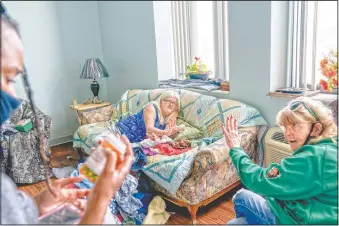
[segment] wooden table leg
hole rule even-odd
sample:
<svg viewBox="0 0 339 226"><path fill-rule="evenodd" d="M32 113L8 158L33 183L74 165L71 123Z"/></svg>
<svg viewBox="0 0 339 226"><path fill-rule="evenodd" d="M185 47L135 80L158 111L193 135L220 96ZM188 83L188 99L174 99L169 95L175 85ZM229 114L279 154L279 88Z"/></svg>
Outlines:
<svg viewBox="0 0 339 226"><path fill-rule="evenodd" d="M198 223L196 217L197 211L199 207L198 205L191 205L187 206L187 207L192 219L192 222L194 225Z"/></svg>
<svg viewBox="0 0 339 226"><path fill-rule="evenodd" d="M76 110L76 112L80 126L82 126L80 115L78 110Z"/></svg>

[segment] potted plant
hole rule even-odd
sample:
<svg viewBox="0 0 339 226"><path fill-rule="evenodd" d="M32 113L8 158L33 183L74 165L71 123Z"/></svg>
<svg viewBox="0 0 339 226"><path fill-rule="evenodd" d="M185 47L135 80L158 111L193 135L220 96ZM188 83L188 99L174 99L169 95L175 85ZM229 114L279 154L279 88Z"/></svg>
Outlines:
<svg viewBox="0 0 339 226"><path fill-rule="evenodd" d="M329 54L323 58L320 62L320 66L321 74L326 78L320 80L320 85L323 93L324 92L337 93L338 87L338 76L337 72L338 66L338 52L334 50L331 50Z"/></svg>
<svg viewBox="0 0 339 226"><path fill-rule="evenodd" d="M195 58L195 62L190 66L189 64L186 68L186 77L188 77L191 79L197 79L208 80L210 73L211 75L211 71L208 67L200 58L196 57Z"/></svg>

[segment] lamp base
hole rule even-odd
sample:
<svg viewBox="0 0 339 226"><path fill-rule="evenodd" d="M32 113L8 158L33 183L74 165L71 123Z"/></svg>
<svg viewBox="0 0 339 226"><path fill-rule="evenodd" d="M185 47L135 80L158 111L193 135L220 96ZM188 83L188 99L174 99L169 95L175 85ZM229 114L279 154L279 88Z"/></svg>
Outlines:
<svg viewBox="0 0 339 226"><path fill-rule="evenodd" d="M98 97L94 97L93 100L89 99L84 100L83 103L84 104L86 105L91 104L99 104L105 102Z"/></svg>
<svg viewBox="0 0 339 226"><path fill-rule="evenodd" d="M96 96L97 98L99 91L100 87L97 81L94 79L92 82L92 84L90 86L92 92L95 98Z"/></svg>
<svg viewBox="0 0 339 226"><path fill-rule="evenodd" d="M94 97L92 102L95 104L99 104L105 101L101 100L98 96L96 96Z"/></svg>
<svg viewBox="0 0 339 226"><path fill-rule="evenodd" d="M92 82L92 84L90 86L92 92L94 96L93 100L92 101L93 104L99 104L103 102L98 96L99 91L100 87L99 83L94 79Z"/></svg>

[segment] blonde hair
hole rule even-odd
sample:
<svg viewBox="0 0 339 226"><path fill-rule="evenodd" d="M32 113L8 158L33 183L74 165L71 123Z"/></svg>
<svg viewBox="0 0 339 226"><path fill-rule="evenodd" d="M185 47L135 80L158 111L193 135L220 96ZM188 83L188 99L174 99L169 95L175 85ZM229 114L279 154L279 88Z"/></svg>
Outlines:
<svg viewBox="0 0 339 226"><path fill-rule="evenodd" d="M157 104L158 108L162 115L162 110L160 102L163 100L166 100L170 98L175 97L177 101L177 105L175 109L176 113L179 113L180 105L180 98L178 93L174 91L170 90L165 90L167 91L164 91L160 97L161 98L159 98L154 102ZM165 118L165 121L167 121L168 117L167 115Z"/></svg>
<svg viewBox="0 0 339 226"><path fill-rule="evenodd" d="M163 92L161 96L160 97L160 101L162 100L166 100L170 98L174 98L172 97L176 98L177 104L177 110L179 110L180 106L180 97L178 93L174 91L170 90L166 90L168 91Z"/></svg>
<svg viewBox="0 0 339 226"><path fill-rule="evenodd" d="M294 124L306 122L314 123L319 122L322 124L322 131L319 136L311 139L309 143L315 143L323 139L332 138L337 135L337 127L334 121L332 111L319 101L313 100L309 98L305 97L300 97L289 102L288 105L278 112L276 119L278 125L282 127L290 124ZM298 101L302 102L314 112L319 119L318 122L315 117L301 104L295 111L291 110L291 105Z"/></svg>

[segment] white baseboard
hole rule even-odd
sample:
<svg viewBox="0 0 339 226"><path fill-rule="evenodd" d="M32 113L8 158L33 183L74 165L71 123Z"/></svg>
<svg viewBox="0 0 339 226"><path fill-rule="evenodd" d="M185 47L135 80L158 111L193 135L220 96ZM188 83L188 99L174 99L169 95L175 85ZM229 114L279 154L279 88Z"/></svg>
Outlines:
<svg viewBox="0 0 339 226"><path fill-rule="evenodd" d="M51 139L50 142L50 146L54 146L65 143L72 142L73 140L73 135L68 135L70 136L60 137L62 138Z"/></svg>

